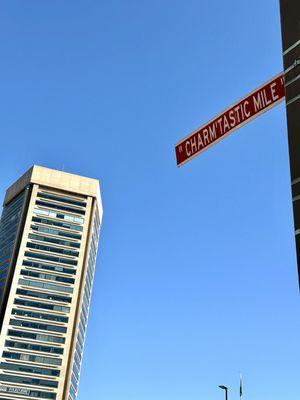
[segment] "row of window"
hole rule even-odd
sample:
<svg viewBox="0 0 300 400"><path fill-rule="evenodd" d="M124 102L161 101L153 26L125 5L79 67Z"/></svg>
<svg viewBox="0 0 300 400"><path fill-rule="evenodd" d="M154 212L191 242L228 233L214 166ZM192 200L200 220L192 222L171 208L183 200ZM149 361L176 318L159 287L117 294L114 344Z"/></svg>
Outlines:
<svg viewBox="0 0 300 400"><path fill-rule="evenodd" d="M11 253L13 249L13 243L14 245L13 239L11 242L10 240L10 245L9 249L7 246L4 250L4 248L1 248L0 263L5 262L11 257Z"/></svg>
<svg viewBox="0 0 300 400"><path fill-rule="evenodd" d="M72 207L60 205L56 203L49 202L42 200L37 200L36 203L36 205L44 207L49 207L58 210L72 213L81 215L85 215L85 210L79 209Z"/></svg>
<svg viewBox="0 0 300 400"><path fill-rule="evenodd" d="M35 329L39 329L53 332L66 333L67 329L66 327L62 326L53 325L42 323L40 323L29 321L14 319L10 319L10 325L14 326L18 326Z"/></svg>
<svg viewBox="0 0 300 400"><path fill-rule="evenodd" d="M12 240L10 243L9 249L7 246L4 250L4 248L0 249L4 251L1 252L0 260L0 263L5 262L11 257L12 249L13 251L13 246L14 242Z"/></svg>
<svg viewBox="0 0 300 400"><path fill-rule="evenodd" d="M26 257L30 257L32 258L50 261L60 263L76 266L77 266L77 260L68 259L61 257L56 257L51 255L45 254L34 253L29 251L26 251L25 254Z"/></svg>
<svg viewBox="0 0 300 400"><path fill-rule="evenodd" d="M61 337L53 336L54 335L38 334L33 332L25 331L21 331L9 329L8 332L8 336L16 337L19 338L30 339L45 342L50 342L64 344L65 342L65 338Z"/></svg>
<svg viewBox="0 0 300 400"><path fill-rule="evenodd" d="M16 375L12 375L0 374L0 381L29 385L44 386L44 387L57 388L58 386L58 382L56 381L44 379L36 378L32 378L21 376Z"/></svg>
<svg viewBox="0 0 300 400"><path fill-rule="evenodd" d="M63 231L56 229L40 226L36 225L32 225L31 228L32 230L43 233L53 235L69 238L73 239L77 239L79 240L81 239L81 235L75 233Z"/></svg>
<svg viewBox="0 0 300 400"><path fill-rule="evenodd" d="M0 279L5 278L7 274L7 269L6 269L0 273Z"/></svg>
<svg viewBox="0 0 300 400"><path fill-rule="evenodd" d="M47 300L63 302L67 303L71 303L71 298L69 297L62 296L58 295L45 293L39 292L23 289L17 289L17 294L32 297L43 299L47 299Z"/></svg>
<svg viewBox="0 0 300 400"><path fill-rule="evenodd" d="M51 400L55 400L56 399L56 395L55 393L36 391L31 390L29 394L30 397L39 398L47 399Z"/></svg>
<svg viewBox="0 0 300 400"><path fill-rule="evenodd" d="M28 286L36 288L43 288L49 290L62 292L67 293L72 293L73 291L74 290L70 287L57 285L56 284L52 284L36 281L27 280L23 279L19 279L19 284L24 286Z"/></svg>
<svg viewBox="0 0 300 400"><path fill-rule="evenodd" d="M73 216L65 214L61 214L53 211L35 208L34 211L36 214L40 215L49 216L47 217L62 219L69 222L79 223L83 223L84 221L84 219L80 217Z"/></svg>
<svg viewBox="0 0 300 400"><path fill-rule="evenodd" d="M54 284L47 283L36 281L27 280L23 279L19 279L19 282L17 282L21 285L45 289L55 291L67 293L73 293L73 288L67 286L63 286Z"/></svg>
<svg viewBox="0 0 300 400"><path fill-rule="evenodd" d="M59 227L63 228L77 231L82 232L83 228L82 226L78 225L71 224L71 223L54 220L50 220L45 218L33 216L32 221L35 222L47 225Z"/></svg>
<svg viewBox="0 0 300 400"><path fill-rule="evenodd" d="M31 233L28 235L29 239L56 244L58 245L76 248L80 248L80 243L67 240L58 239L51 237L43 236Z"/></svg>
<svg viewBox="0 0 300 400"><path fill-rule="evenodd" d="M6 340L5 345L7 347L15 348L19 349L30 350L48 353L59 354L63 354L63 348L56 347L50 346L40 345L29 343L20 342L16 342L11 340Z"/></svg>
<svg viewBox="0 0 300 400"><path fill-rule="evenodd" d="M36 244L36 243L27 242L27 248L29 248L39 250L56 253L70 256L77 257L78 257L79 253L80 252L70 250L53 247L45 245Z"/></svg>
<svg viewBox="0 0 300 400"><path fill-rule="evenodd" d="M68 394L72 395L73 399L77 399L75 398L77 397L75 391L72 386L71 384L70 389L70 393Z"/></svg>
<svg viewBox="0 0 300 400"><path fill-rule="evenodd" d="M7 260L7 259L2 263L0 263L0 271L6 270L9 266L10 264L10 260Z"/></svg>
<svg viewBox="0 0 300 400"><path fill-rule="evenodd" d="M7 226L11 226L11 223L16 220L19 215L20 211L21 210L23 205L24 195L24 191L19 195L7 205L3 208L3 210L1 218L1 224L0 235L4 229L6 229ZM2 240L2 234L0 237L1 237Z"/></svg>
<svg viewBox="0 0 300 400"><path fill-rule="evenodd" d="M61 202L82 207L84 207L86 206L86 202L65 197L61 197L60 195L56 195L48 193L43 192L39 192L37 195L37 197Z"/></svg>
<svg viewBox="0 0 300 400"><path fill-rule="evenodd" d="M72 383L69 390L69 397L75 400L78 387L78 383L83 349L83 342L85 337L88 313L89 311L90 298L95 268L96 261L97 247L99 236L100 221L99 220L97 212L93 223L92 238L89 254L88 265L84 288L84 294L81 306L80 320L77 333L75 353L73 358L73 362L71 380Z"/></svg>
<svg viewBox="0 0 300 400"><path fill-rule="evenodd" d="M2 357L8 359L19 360L27 362L34 362L42 364L48 364L60 366L62 364L62 360L58 358L54 358L43 356L28 354L11 352L7 351L3 351Z"/></svg>
<svg viewBox="0 0 300 400"><path fill-rule="evenodd" d="M16 364L4 362L0 362L0 368L4 369L5 370L9 370L27 373L30 373L43 375L54 376L58 377L60 375L60 371L59 370L46 368L38 367L31 365L25 366L21 364Z"/></svg>
<svg viewBox="0 0 300 400"><path fill-rule="evenodd" d="M70 284L74 284L75 281L74 278L71 278L63 276L50 274L42 273L35 271L25 270L21 270L21 274L24 276L28 276L41 279L51 280L53 281L66 283Z"/></svg>
<svg viewBox="0 0 300 400"><path fill-rule="evenodd" d="M74 387L76 392L77 392L78 388L78 383L74 374L72 372L71 378L71 382Z"/></svg>
<svg viewBox="0 0 300 400"><path fill-rule="evenodd" d="M70 307L63 306L47 303L38 302L34 301L26 300L17 298L13 301L15 305L19 305L27 307L31 307L43 309L47 310L56 311L67 313L71 312L70 311Z"/></svg>
<svg viewBox="0 0 300 400"><path fill-rule="evenodd" d="M31 390L18 387L6 386L2 385L1 390L1 392L4 392L9 394L26 395L26 399L33 398L45 399L52 400L56 400L56 393L50 392L44 392L37 390ZM10 398L5 398L1 397L2 400L12 400L11 396Z"/></svg>
<svg viewBox="0 0 300 400"><path fill-rule="evenodd" d="M76 348L77 352L82 353L83 351L83 345L81 345L81 344L78 340L76 343Z"/></svg>
<svg viewBox="0 0 300 400"><path fill-rule="evenodd" d="M45 270L54 271L66 274L74 275L76 274L76 270L69 268L64 267L57 265L42 264L42 263L30 261L28 260L23 260L23 266L27 266L29 267L41 269Z"/></svg>
<svg viewBox="0 0 300 400"><path fill-rule="evenodd" d="M8 204L4 207L1 219L0 226L0 262L2 265L2 269L0 287L0 300L3 294L3 288L7 276L8 268L12 255L17 230L19 223L22 208L24 200L24 191Z"/></svg>
<svg viewBox="0 0 300 400"><path fill-rule="evenodd" d="M79 380L80 371L74 362L73 367L73 371L72 371L75 376L79 382Z"/></svg>
<svg viewBox="0 0 300 400"><path fill-rule="evenodd" d="M46 314L38 312L30 311L32 310L27 310L13 309L12 312L13 315L15 315L33 318L40 319L48 320L58 322L67 323L69 318L64 316L51 314Z"/></svg>

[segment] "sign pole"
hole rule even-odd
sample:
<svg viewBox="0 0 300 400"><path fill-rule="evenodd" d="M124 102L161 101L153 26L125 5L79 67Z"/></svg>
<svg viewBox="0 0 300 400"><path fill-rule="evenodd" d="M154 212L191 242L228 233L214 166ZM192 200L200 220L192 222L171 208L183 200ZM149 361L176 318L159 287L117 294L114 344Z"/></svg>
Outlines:
<svg viewBox="0 0 300 400"><path fill-rule="evenodd" d="M290 162L291 182L293 205L294 223L296 244L299 284L300 286L300 0L280 0L281 21L282 31L283 56L285 81L286 101L286 107L288 131L289 153Z"/></svg>

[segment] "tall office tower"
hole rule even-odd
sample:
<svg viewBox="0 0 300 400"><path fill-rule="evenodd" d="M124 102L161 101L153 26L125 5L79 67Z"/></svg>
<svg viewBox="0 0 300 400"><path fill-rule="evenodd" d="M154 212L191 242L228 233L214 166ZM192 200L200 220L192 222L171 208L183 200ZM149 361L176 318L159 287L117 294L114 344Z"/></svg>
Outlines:
<svg viewBox="0 0 300 400"><path fill-rule="evenodd" d="M23 400L41 399L72 400L76 398L95 267L99 233L102 215L102 209L99 185L97 180L36 166L34 166L7 190L0 225L0 323L1 327L0 342L0 399Z"/></svg>
<svg viewBox="0 0 300 400"><path fill-rule="evenodd" d="M298 268L299 284L300 286L300 134L300 116L299 112L300 104L300 0L280 0L282 35L284 69L285 75L286 103L290 164L291 180L293 202L293 206Z"/></svg>

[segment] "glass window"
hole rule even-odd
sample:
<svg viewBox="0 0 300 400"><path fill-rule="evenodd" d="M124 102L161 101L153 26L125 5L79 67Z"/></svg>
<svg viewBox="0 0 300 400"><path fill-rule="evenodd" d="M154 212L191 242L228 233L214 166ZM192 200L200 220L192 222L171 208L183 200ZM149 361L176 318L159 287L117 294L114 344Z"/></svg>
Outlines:
<svg viewBox="0 0 300 400"><path fill-rule="evenodd" d="M38 193L37 196L41 198L53 200L63 202L61 203L65 203L79 206L84 207L86 206L86 202L73 199L56 195L51 194L42 192Z"/></svg>
<svg viewBox="0 0 300 400"><path fill-rule="evenodd" d="M50 202L38 200L36 201L36 205L45 207L49 207L54 209L63 211L68 212L74 213L76 214L85 215L85 210L73 208L74 207L65 206Z"/></svg>
<svg viewBox="0 0 300 400"><path fill-rule="evenodd" d="M43 299L47 299L49 300L62 302L71 303L71 298L57 295L45 293L38 292L24 289L17 289L17 294Z"/></svg>
<svg viewBox="0 0 300 400"><path fill-rule="evenodd" d="M8 332L8 336L23 338L24 338L46 342L60 343L63 344L65 343L65 338L61 337L53 336L54 335L38 334L33 332L21 331L9 329Z"/></svg>
<svg viewBox="0 0 300 400"><path fill-rule="evenodd" d="M25 377L21 376L13 375L0 374L0 381L16 383L30 385L44 386L46 387L57 388L58 386L58 382L44 379L34 378Z"/></svg>
<svg viewBox="0 0 300 400"><path fill-rule="evenodd" d="M21 285L29 286L39 288L43 288L49 290L63 292L68 293L72 293L73 291L74 290L70 287L66 286L62 286L54 284L47 283L36 281L27 280L23 279L19 279L19 282L17 282Z"/></svg>
<svg viewBox="0 0 300 400"><path fill-rule="evenodd" d="M63 354L63 348L56 347L50 346L40 345L29 343L20 342L16 342L11 340L6 340L5 345L7 347L15 348L20 349L30 350L44 352L56 354Z"/></svg>
<svg viewBox="0 0 300 400"><path fill-rule="evenodd" d="M79 253L76 251L68 250L45 245L42 245L30 242L27 242L27 246L28 248L40 250L45 251L52 252L65 255L76 257L78 257Z"/></svg>
<svg viewBox="0 0 300 400"><path fill-rule="evenodd" d="M54 212L55 211L45 210L36 208L35 207L34 212L40 215L43 215L48 216L52 218L56 218L63 219L68 221L73 222L83 223L85 219L77 217Z"/></svg>
<svg viewBox="0 0 300 400"><path fill-rule="evenodd" d="M3 351L2 357L9 359L20 360L30 362L35 362L45 364L60 365L62 364L62 360L58 358L54 358L37 355L19 353L6 351Z"/></svg>
<svg viewBox="0 0 300 400"><path fill-rule="evenodd" d="M76 380L75 376L72 372L71 379L72 384L77 391L78 388L78 384Z"/></svg>
<svg viewBox="0 0 300 400"><path fill-rule="evenodd" d="M27 300L17 298L14 300L14 304L29 307L31 307L43 309L57 311L67 313L71 312L70 311L70 307L56 305L54 304L38 302Z"/></svg>
<svg viewBox="0 0 300 400"><path fill-rule="evenodd" d="M70 393L75 400L76 397L76 393L73 387L72 386L71 384L70 389Z"/></svg>
<svg viewBox="0 0 300 400"><path fill-rule="evenodd" d="M36 278L49 280L66 283L70 284L74 284L75 281L74 278L67 277L56 275L39 272L35 271L25 270L21 270L21 274L25 276L28 276Z"/></svg>
<svg viewBox="0 0 300 400"><path fill-rule="evenodd" d="M32 310L27 310L13 309L12 312L13 315L23 316L32 318L41 319L59 322L67 323L69 318L64 316L52 314L46 314L38 312L30 311Z"/></svg>
<svg viewBox="0 0 300 400"><path fill-rule="evenodd" d="M35 329L39 329L49 331L55 332L66 333L67 329L67 328L63 326L59 326L42 323L37 323L35 322L22 320L10 319L10 325L15 326L19 326L31 328Z"/></svg>
<svg viewBox="0 0 300 400"><path fill-rule="evenodd" d="M48 225L65 228L68 229L78 231L82 231L83 229L83 227L78 225L76 225L69 223L55 220L51 220L34 216L32 219L33 222L35 222ZM34 211L37 212L37 210Z"/></svg>
<svg viewBox="0 0 300 400"><path fill-rule="evenodd" d="M22 265L25 266L46 270L55 271L60 272L66 274L70 274L74 275L76 274L76 270L56 265L52 265L44 264L36 262L25 260L24 260Z"/></svg>
<svg viewBox="0 0 300 400"><path fill-rule="evenodd" d="M13 252L14 245L21 214L22 209L25 196L24 195L25 191L23 191L15 198L8 204L4 206L0 222L0 252L1 280L0 286L3 287L5 283L7 275L8 270ZM3 288L0 291L0 302L3 292Z"/></svg>
<svg viewBox="0 0 300 400"><path fill-rule="evenodd" d="M52 237L48 237L30 233L29 235L29 239L56 244L63 246L78 248L80 248L80 243L67 240L57 239Z"/></svg>
<svg viewBox="0 0 300 400"><path fill-rule="evenodd" d="M60 374L60 371L55 369L56 370L52 369L38 367L29 365L16 364L12 363L2 362L0 364L0 368L7 370L19 371L20 372L37 374L53 376L57 376L57 378Z"/></svg>
<svg viewBox="0 0 300 400"><path fill-rule="evenodd" d="M68 238L76 239L80 240L81 239L81 235L75 233L63 231L57 229L45 227L37 225L31 225L31 229L34 231L35 231L47 234L55 235Z"/></svg>
<svg viewBox="0 0 300 400"><path fill-rule="evenodd" d="M43 392L35 390L31 390L29 396L31 397L47 399L54 400L56 399L56 394L54 393L47 392Z"/></svg>
<svg viewBox="0 0 300 400"><path fill-rule="evenodd" d="M77 266L77 260L73 260L60 257L56 257L51 255L45 254L35 253L27 251L25 253L26 258L27 257L35 258L37 259L46 260L54 262L67 264Z"/></svg>

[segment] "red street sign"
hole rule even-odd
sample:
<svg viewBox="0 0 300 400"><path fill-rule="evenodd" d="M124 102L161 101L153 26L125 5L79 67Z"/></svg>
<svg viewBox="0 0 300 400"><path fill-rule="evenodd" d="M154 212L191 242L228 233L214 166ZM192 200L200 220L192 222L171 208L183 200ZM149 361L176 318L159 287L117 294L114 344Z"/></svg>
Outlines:
<svg viewBox="0 0 300 400"><path fill-rule="evenodd" d="M281 102L285 98L284 78L284 74L281 73L228 108L216 117L211 120L206 124L197 129L183 139L178 142L175 146L177 166L180 166L187 162L224 138L242 126Z"/></svg>

